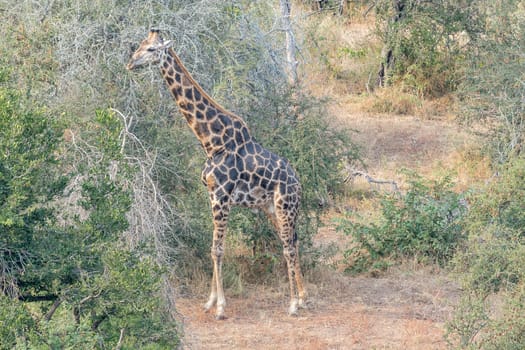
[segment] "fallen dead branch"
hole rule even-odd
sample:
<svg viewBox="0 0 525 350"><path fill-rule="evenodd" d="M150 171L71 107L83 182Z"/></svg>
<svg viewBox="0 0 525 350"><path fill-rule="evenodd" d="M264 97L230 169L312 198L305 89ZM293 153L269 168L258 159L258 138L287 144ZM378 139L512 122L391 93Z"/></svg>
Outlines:
<svg viewBox="0 0 525 350"><path fill-rule="evenodd" d="M386 185L390 185L390 190L393 192L399 192L399 188L396 181L392 180L388 180L378 179L374 178L367 173L366 172L354 169L347 165L346 169L348 173L343 182L354 182L357 177L361 177L365 179L371 187L373 189L380 190Z"/></svg>

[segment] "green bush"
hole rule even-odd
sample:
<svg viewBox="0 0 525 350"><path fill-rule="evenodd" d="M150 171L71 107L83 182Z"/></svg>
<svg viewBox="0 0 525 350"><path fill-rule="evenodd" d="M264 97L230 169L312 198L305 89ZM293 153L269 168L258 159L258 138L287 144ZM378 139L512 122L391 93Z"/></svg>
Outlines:
<svg viewBox="0 0 525 350"><path fill-rule="evenodd" d="M521 349L525 347L525 269L525 240L525 189L524 185L525 165L523 154L524 127L523 120L525 102L522 91L525 73L520 45L525 39L523 2L511 0L480 3L480 7L486 14L484 39L474 42L476 49L469 52L465 77L460 90L464 115L467 120L484 123L489 126L486 150L493 157L495 176L471 198L471 210L465 220L465 226L468 242L454 260L454 266L465 294L448 327L450 341L462 347L486 349Z"/></svg>
<svg viewBox="0 0 525 350"><path fill-rule="evenodd" d="M456 340L463 346L486 349L522 349L525 345L525 270L525 225L525 181L525 159L519 156L500 167L499 176L494 178L489 185L471 198L471 209L465 220L465 227L469 239L462 252L454 258L454 267L464 291L464 295L458 310L448 325L450 339Z"/></svg>
<svg viewBox="0 0 525 350"><path fill-rule="evenodd" d="M48 235L48 226L56 220L52 209L47 203L61 194L66 184L67 177L60 175L57 156L61 132L59 124L48 118L44 113L27 108L19 94L4 83L0 87L0 233L0 271L0 291L13 297L21 295L20 282L37 278L48 288L51 282L46 278L47 274L41 269L42 257L31 249L41 245L40 237ZM54 269L59 267L50 262Z"/></svg>
<svg viewBox="0 0 525 350"><path fill-rule="evenodd" d="M444 264L451 259L463 237L461 226L461 219L466 209L461 196L450 189L452 185L450 178L446 177L439 180L430 182L426 181L416 174L409 174L409 188L403 196L397 193L384 195L380 203L381 214L376 223L364 224L350 218L339 219L338 226L339 230L352 237L354 246L344 253L351 265L350 270L358 273L371 267L384 267L390 259L397 260L407 258L414 258L423 262Z"/></svg>
<svg viewBox="0 0 525 350"><path fill-rule="evenodd" d="M153 251L154 237L145 237L133 246L126 243L130 235L127 231L130 227L127 215L132 207L132 188L134 173L141 171L134 162L127 162L123 139L123 122L116 113L106 110L98 110L94 120L83 125L81 136L88 146L81 150L74 147L71 161L75 161L77 174L82 179L78 185L79 198L77 202L83 213L82 217L73 217L67 230L77 240L75 252L68 258L76 263L73 283L67 291L60 291L65 302L64 307L73 314L79 333L86 326L101 345L112 347L119 343L122 348L144 348L154 345L156 349L173 348L178 342L178 329L167 308L162 293L165 270L159 267L156 261L157 256ZM50 328L50 332L60 344L77 341ZM84 159L78 163L78 156Z"/></svg>

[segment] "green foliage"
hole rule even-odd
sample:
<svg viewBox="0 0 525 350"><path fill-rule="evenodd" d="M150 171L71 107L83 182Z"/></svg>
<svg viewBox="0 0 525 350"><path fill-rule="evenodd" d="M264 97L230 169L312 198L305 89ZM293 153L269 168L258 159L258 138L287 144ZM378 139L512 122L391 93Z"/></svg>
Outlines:
<svg viewBox="0 0 525 350"><path fill-rule="evenodd" d="M96 113L94 123L85 125L83 136L92 142L88 155L86 168L79 168L86 178L80 185L80 194L79 205L85 212L83 219L75 218L71 230L81 239L77 245L76 267L77 281L63 297L69 304L64 306L70 309L79 325L89 327L100 343L115 346L119 341L123 348L143 348L155 343L158 349L171 348L177 343L177 329L164 308L163 301L159 292L163 283L163 272L149 254L147 239L140 245L138 250L133 250L119 241L129 224L126 214L131 210L131 194L126 185L136 169L125 162L122 144L122 122L116 114L106 110L101 110ZM69 338L59 337L57 341L67 342Z"/></svg>
<svg viewBox="0 0 525 350"><path fill-rule="evenodd" d="M485 27L483 39L474 42L476 49L469 52L464 81L459 89L466 120L490 125L486 147L496 165L496 174L488 185L478 191L471 199L471 209L465 221L465 225L469 240L462 253L456 257L454 265L465 294L458 311L448 325L450 338L465 347L488 349L520 349L525 347L525 324L523 316L525 312L525 275L523 267L525 254L524 230L525 218L524 189L525 163L522 153L524 136L523 118L524 114L523 85L525 74L521 46L525 39L524 5L522 1L504 0L481 4L480 9L485 15ZM460 314L461 310L473 311Z"/></svg>
<svg viewBox="0 0 525 350"><path fill-rule="evenodd" d="M340 220L338 229L351 236L356 244L346 252L346 256L353 264L351 270L358 273L371 267L384 267L386 262L390 259L415 258L421 261L443 264L450 260L462 239L460 220L466 209L461 201L461 196L450 190L452 184L450 178L446 177L429 183L416 174L409 174L409 188L406 194L400 196L396 193L385 195L381 201L381 215L378 222L367 224L355 222L348 218Z"/></svg>
<svg viewBox="0 0 525 350"><path fill-rule="evenodd" d="M454 314L447 324L447 328L446 337L450 344L462 349L469 348L477 348L472 344L475 338L483 327L485 327L488 320L483 299L480 298L474 294L464 294L461 299L459 305L457 305Z"/></svg>
<svg viewBox="0 0 525 350"><path fill-rule="evenodd" d="M465 295L458 310L448 325L450 339L458 339L462 345L485 349L517 349L525 347L525 322L523 316L525 312L525 250L524 231L525 209L524 204L525 186L523 180L525 176L525 159L519 156L500 168L500 173L489 185L471 198L471 209L465 221L465 225L469 240L463 252L454 259L454 265L464 289ZM462 315L460 310L472 310Z"/></svg>
<svg viewBox="0 0 525 350"><path fill-rule="evenodd" d="M86 271L86 275L82 277L77 296L70 301L70 307L81 325L85 324L103 341L108 344L116 344L122 331L124 332L123 343L123 348L142 348L155 343L158 349L170 349L178 342L177 329L164 310L163 301L158 294L163 282L160 277L162 272L150 258L140 257L136 253L116 247L99 255L103 264L103 271Z"/></svg>
<svg viewBox="0 0 525 350"><path fill-rule="evenodd" d="M340 57L361 58L365 57L367 54L367 50L364 48L354 49L350 47L339 47L337 51L337 55Z"/></svg>
<svg viewBox="0 0 525 350"><path fill-rule="evenodd" d="M456 257L454 265L465 292L459 310L473 310L462 314L458 311L448 325L451 339L466 347L488 349L519 349L525 346L524 300L525 296L525 274L523 269L525 252L524 231L525 218L524 189L525 163L522 154L524 129L523 124L524 105L523 94L524 69L522 53L519 48L525 39L523 1L504 0L481 4L479 8L485 15L485 27L483 39L474 42L476 49L469 52L464 81L461 86L460 95L466 119L490 125L488 142L486 146L496 165L497 175L471 199L471 209L465 221L465 225L469 240L462 253Z"/></svg>
<svg viewBox="0 0 525 350"><path fill-rule="evenodd" d="M0 294L0 349L5 350L9 350L14 348L16 344L24 344L29 338L34 337L34 328L36 323L26 305L7 296Z"/></svg>
<svg viewBox="0 0 525 350"><path fill-rule="evenodd" d="M1 86L0 91L0 233L0 264L4 272L0 273L0 290L14 297L20 293L16 280L27 278L29 274L23 274L26 267L35 263L41 258L30 249L40 244L38 237L47 234L46 226L54 221L53 210L46 204L61 193L66 183L66 178L58 173L57 156L59 145L60 126L41 112L31 110L25 107L20 97L14 90Z"/></svg>
<svg viewBox="0 0 525 350"><path fill-rule="evenodd" d="M401 81L409 88L420 95L440 95L455 90L460 80L460 66L467 52L470 41L477 36L481 28L481 19L478 13L475 0L430 2L415 0L401 0L397 1L383 0L376 3L378 31L385 45L386 51L391 50L392 60L388 63L391 69L390 78L396 81Z"/></svg>

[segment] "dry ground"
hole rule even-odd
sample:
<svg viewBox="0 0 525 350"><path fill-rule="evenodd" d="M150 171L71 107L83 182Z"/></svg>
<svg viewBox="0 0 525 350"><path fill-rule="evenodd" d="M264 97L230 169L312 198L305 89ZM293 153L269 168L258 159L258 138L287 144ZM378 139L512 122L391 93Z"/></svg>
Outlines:
<svg viewBox="0 0 525 350"><path fill-rule="evenodd" d="M422 270L413 271L409 273L396 271L380 278L343 276L328 270L317 276L320 283L316 284L313 275L309 284L311 303L308 309L302 310L299 317L286 316L287 305L285 287L274 290L264 287L258 287L238 297L228 298L227 319L221 322L215 321L212 314L204 313L202 309L204 298L179 299L178 308L183 317L185 333L184 348L189 349L375 349L444 349L448 346L444 339L444 323L459 295L457 287L444 276Z"/></svg>

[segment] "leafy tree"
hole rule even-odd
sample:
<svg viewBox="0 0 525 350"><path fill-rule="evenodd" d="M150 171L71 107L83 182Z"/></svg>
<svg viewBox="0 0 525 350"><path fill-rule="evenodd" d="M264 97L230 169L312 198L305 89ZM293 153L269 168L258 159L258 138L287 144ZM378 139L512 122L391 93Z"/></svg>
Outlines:
<svg viewBox="0 0 525 350"><path fill-rule="evenodd" d="M47 262L53 270L60 267L52 262L54 261L34 252L34 248L46 244L42 239L46 237L53 237L56 232L47 228L56 221L52 209L46 204L61 194L66 184L67 178L60 175L57 156L61 133L60 124L46 117L42 112L32 110L26 107L17 92L5 86L5 80L0 88L0 232L0 262L1 266L0 287L3 293L12 297L23 297L29 290L23 287L27 283L38 283L44 291L51 293L51 281L43 267Z"/></svg>
<svg viewBox="0 0 525 350"><path fill-rule="evenodd" d="M26 342L30 339L36 337L35 330L36 326L36 322L32 316L30 310L24 303L3 294L0 294L0 349L13 349L16 344Z"/></svg>

